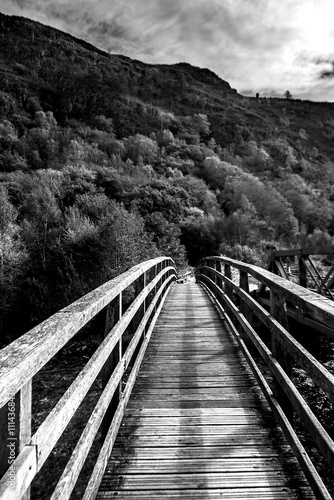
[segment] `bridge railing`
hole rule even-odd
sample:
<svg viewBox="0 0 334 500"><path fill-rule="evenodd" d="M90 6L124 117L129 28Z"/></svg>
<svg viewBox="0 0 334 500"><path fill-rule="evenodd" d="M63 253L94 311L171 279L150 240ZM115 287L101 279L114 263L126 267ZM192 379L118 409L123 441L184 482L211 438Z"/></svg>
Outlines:
<svg viewBox="0 0 334 500"><path fill-rule="evenodd" d="M177 283L183 283L190 279L192 275L192 271L191 270L187 270L189 271L186 271L177 275L176 280Z"/></svg>
<svg viewBox="0 0 334 500"><path fill-rule="evenodd" d="M292 266L294 268L293 261L298 260L298 281L300 285L306 288L311 288L318 293L334 300L333 288L334 284L334 265L329 266L323 276L315 263L310 257L313 256L327 255L332 257L334 254L334 246L327 246L325 247L303 248L284 250L272 250L270 253L268 270L285 278L290 280Z"/></svg>
<svg viewBox="0 0 334 500"><path fill-rule="evenodd" d="M196 267L196 279L212 294L242 349L253 372L256 377L298 460L317 498L331 500L330 495L311 460L301 443L296 433L293 422L294 412L298 415L304 427L308 431L320 453L324 456L332 470L334 470L334 442L317 418L296 387L293 376L293 367L300 367L326 395L330 403L334 404L334 376L302 345L289 332L287 305L294 309L296 317L302 325L306 317L312 318L313 324L326 325L321 331L334 339L334 305L332 301L256 266L228 258L215 256L202 259ZM266 287L270 293L270 312L256 300L256 294L250 292L250 285L252 281L259 284L260 288ZM270 385L259 367L262 363L257 363L256 358L260 355L271 373L272 381ZM270 341L265 342L259 334L261 325L266 327L270 334Z"/></svg>
<svg viewBox="0 0 334 500"><path fill-rule="evenodd" d="M103 440L96 463L83 496L85 500L94 498L121 422L138 371L155 322L167 293L176 276L175 266L171 259L163 257L144 262L101 286L57 313L0 351L0 445L1 449L0 496L2 500L29 498L29 486L47 459L94 382L100 376L102 380L102 392L92 412L51 497L53 500L69 498L91 447L100 428ZM95 333L101 337L101 343L78 375L33 435L31 435L31 421L32 379L85 325L97 315L102 319L102 331ZM122 353L123 334L130 329L131 333L126 349ZM124 292L133 297L122 312L122 296Z"/></svg>

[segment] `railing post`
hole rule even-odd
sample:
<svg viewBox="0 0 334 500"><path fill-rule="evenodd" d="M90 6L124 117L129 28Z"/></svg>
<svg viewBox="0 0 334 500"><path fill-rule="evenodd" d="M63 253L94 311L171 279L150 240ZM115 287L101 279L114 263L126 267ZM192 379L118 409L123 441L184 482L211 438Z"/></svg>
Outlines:
<svg viewBox="0 0 334 500"><path fill-rule="evenodd" d="M154 279L158 274L158 265L155 265L154 268ZM154 299L156 295L158 290L158 285L157 283L154 287ZM153 316L155 315L158 305L157 301L154 306L153 312Z"/></svg>
<svg viewBox="0 0 334 500"><path fill-rule="evenodd" d="M225 275L228 279L232 280L231 266L229 264L225 263ZM229 284L225 284L225 291L227 296L232 300L233 300L233 292Z"/></svg>
<svg viewBox="0 0 334 500"><path fill-rule="evenodd" d="M208 274L210 279L213 280L215 279L213 274L212 269L214 266L213 260L208 260L208 265L210 269L209 268Z"/></svg>
<svg viewBox="0 0 334 500"><path fill-rule="evenodd" d="M271 289L270 292L270 314L288 331L289 329L287 311L285 298L278 292ZM278 338L276 332L271 332L271 349L273 357L278 361L285 372L290 378L292 371L292 358L285 350ZM273 391L274 395L278 401L287 417L292 424L293 421L293 407L288 397L281 387L277 380L273 379Z"/></svg>
<svg viewBox="0 0 334 500"><path fill-rule="evenodd" d="M139 324L145 313L147 304L147 298L146 298L143 303L138 310L137 314L135 315L133 322L133 324L134 334ZM135 296L137 297L143 290L146 286L147 280L146 272L144 272L137 280L135 284Z"/></svg>
<svg viewBox="0 0 334 500"><path fill-rule="evenodd" d="M215 262L214 260L210 260L209 262L208 260L208 265L210 268L209 272L208 273L210 279L214 282L215 282L215 275L213 270L215 269ZM216 294L214 288L211 283L208 285L212 293L216 296Z"/></svg>
<svg viewBox="0 0 334 500"><path fill-rule="evenodd" d="M115 324L118 322L122 315L122 292L121 292L106 309L106 315L104 333L104 337L106 337ZM113 351L106 362L102 370L102 390L103 390L117 365L122 357L122 337L115 346ZM104 417L101 428L101 437L103 442L107 433L120 400L122 389L122 380L115 392L108 409Z"/></svg>
<svg viewBox="0 0 334 500"><path fill-rule="evenodd" d="M222 273L222 265L220 260L217 260L216 263L216 270L221 273ZM217 286L221 289L222 289L222 286L223 282L222 278L221 278L217 276L216 279Z"/></svg>
<svg viewBox="0 0 334 500"><path fill-rule="evenodd" d="M302 255L301 255L299 256L298 256L299 276L299 285L304 287L307 288L307 270L304 259Z"/></svg>
<svg viewBox="0 0 334 500"><path fill-rule="evenodd" d="M246 271L240 270L240 288L242 289L247 293L249 293L249 287L248 274Z"/></svg>
<svg viewBox="0 0 334 500"><path fill-rule="evenodd" d="M4 475L7 470L10 470L10 489L16 490L16 472L13 464L15 457L19 454L30 439L31 435L31 423L32 383L30 379L21 389L17 394L13 394L11 399L5 406L0 409L0 445L1 449L0 458L0 478ZM23 500L30 500L30 488L28 488L24 495L20 498Z"/></svg>
<svg viewBox="0 0 334 500"><path fill-rule="evenodd" d="M246 292L247 293L249 293L249 286L248 273L242 270L239 271L240 275L239 284L240 288ZM247 320L248 320L250 316L250 312L249 308L245 303L241 297L240 304L240 311ZM240 324L240 328L239 332L247 347L247 348L251 348L252 346L251 342L250 342L249 338L244 330Z"/></svg>
<svg viewBox="0 0 334 500"><path fill-rule="evenodd" d="M201 276L203 276L201 275L205 276L207 275L207 271L204 269L201 268L207 264L207 263L206 259L203 259L201 265L200 277Z"/></svg>

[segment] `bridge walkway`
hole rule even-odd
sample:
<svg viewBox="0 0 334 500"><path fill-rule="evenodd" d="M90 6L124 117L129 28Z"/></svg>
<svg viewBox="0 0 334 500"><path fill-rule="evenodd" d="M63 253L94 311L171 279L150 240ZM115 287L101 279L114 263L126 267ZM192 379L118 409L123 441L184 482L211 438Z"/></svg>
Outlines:
<svg viewBox="0 0 334 500"><path fill-rule="evenodd" d="M97 500L118 499L236 499L272 499L289 500L314 498L292 453L274 419L265 400L232 335L206 293L197 283L188 283L172 287L157 322L150 342L97 496Z"/></svg>

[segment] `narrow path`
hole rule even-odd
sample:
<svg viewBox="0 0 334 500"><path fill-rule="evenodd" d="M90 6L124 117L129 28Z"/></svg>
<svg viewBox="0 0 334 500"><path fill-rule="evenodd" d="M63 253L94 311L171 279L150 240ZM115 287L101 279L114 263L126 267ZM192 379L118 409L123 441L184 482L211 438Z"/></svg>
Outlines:
<svg viewBox="0 0 334 500"><path fill-rule="evenodd" d="M234 340L204 290L194 282L173 286L156 325L118 436L97 496L97 500L114 499L236 499L272 499L289 500L314 498L306 484L296 462L272 416Z"/></svg>

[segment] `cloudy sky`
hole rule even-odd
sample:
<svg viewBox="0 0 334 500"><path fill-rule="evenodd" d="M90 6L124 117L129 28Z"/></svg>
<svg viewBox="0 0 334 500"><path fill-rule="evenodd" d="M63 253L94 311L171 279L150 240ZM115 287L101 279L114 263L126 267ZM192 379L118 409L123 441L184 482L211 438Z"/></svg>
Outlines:
<svg viewBox="0 0 334 500"><path fill-rule="evenodd" d="M334 0L71 0L0 0L0 11L7 14L22 15L57 28L89 41L100 48L152 63L171 63L186 61L197 66L210 68L240 93L248 95L260 94L282 96L287 89L296 97L307 99L334 101Z"/></svg>

